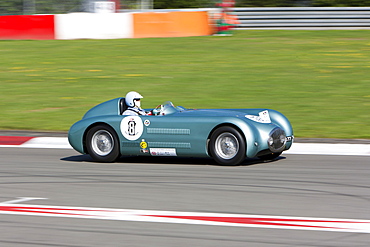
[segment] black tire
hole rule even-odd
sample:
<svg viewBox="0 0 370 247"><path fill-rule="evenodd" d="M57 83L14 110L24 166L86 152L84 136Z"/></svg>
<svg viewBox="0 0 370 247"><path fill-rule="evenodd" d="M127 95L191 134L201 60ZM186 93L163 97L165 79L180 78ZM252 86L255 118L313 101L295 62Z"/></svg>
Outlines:
<svg viewBox="0 0 370 247"><path fill-rule="evenodd" d="M113 128L107 125L102 124L93 127L87 132L86 139L86 146L88 154L96 161L101 162L114 162L120 157L120 153L119 140L117 135Z"/></svg>
<svg viewBox="0 0 370 247"><path fill-rule="evenodd" d="M223 126L215 130L212 134L210 138L209 146L209 150L212 157L218 164L225 165L239 165L245 159L246 155L245 156L246 150L246 145L244 137L235 128L227 126Z"/></svg>
<svg viewBox="0 0 370 247"><path fill-rule="evenodd" d="M279 157L282 153L283 152L279 152L277 153L273 153L260 156L258 156L259 159L266 160L266 161L270 160L274 160Z"/></svg>

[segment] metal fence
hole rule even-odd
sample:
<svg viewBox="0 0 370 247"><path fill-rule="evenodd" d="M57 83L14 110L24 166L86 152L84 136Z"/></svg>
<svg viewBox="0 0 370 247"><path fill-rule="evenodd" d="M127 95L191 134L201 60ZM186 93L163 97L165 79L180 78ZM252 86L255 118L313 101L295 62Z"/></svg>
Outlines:
<svg viewBox="0 0 370 247"><path fill-rule="evenodd" d="M238 17L240 24L235 28L240 30L245 29L370 29L370 7L289 7L285 8L234 8L233 11Z"/></svg>

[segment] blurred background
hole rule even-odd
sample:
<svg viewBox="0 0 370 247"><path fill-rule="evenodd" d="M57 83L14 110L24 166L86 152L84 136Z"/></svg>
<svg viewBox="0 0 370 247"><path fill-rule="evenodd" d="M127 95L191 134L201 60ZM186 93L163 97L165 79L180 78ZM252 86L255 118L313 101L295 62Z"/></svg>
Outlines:
<svg viewBox="0 0 370 247"><path fill-rule="evenodd" d="M355 21L350 20L350 26L338 31L338 9L334 8L332 29L328 30L323 24L324 20L330 20L326 13L320 20L317 13L301 15L310 17L310 23L306 20L298 20L301 27L288 30L251 29L248 25L244 30L236 29L233 36L223 37L208 35L190 35L183 37L158 36L147 38L119 38L103 39L90 36L79 36L71 40L53 40L54 37L41 38L46 40L30 40L29 36L16 35L0 41L0 129L46 130L67 131L72 124L81 118L86 111L95 105L110 99L123 96L129 91L138 91L145 97L143 108L151 108L169 99L175 104L190 108L268 108L280 111L292 122L296 137L370 139L369 113L370 107L370 60L369 25L370 8L351 8L351 14L361 26L353 27ZM2 19L8 21L9 28L0 20L0 35L9 31L17 19L22 19L22 24L12 28L22 34L32 20L43 27L44 22L35 19L50 17L50 27L54 28L53 16L28 16L35 14L61 14L56 18L72 18L66 29L75 29L78 35L89 29L93 34L99 30L104 34L112 22L93 22L80 16L92 16L100 20L101 15L83 13L63 15L62 13L89 12L92 0L9 0L0 2L0 14ZM155 30L163 30L163 19L152 20L151 9L186 9L186 13L191 8L216 8L217 0L114 0L119 12L139 12L133 13L111 14L115 16L136 15L148 15L147 23L137 20ZM289 7L353 7L370 6L370 0L357 1L353 0L237 0L235 7L285 7L297 17L296 11L290 11ZM261 13L255 13L254 21L265 24L268 20L274 26L288 23L276 17L260 20ZM308 30L304 27L312 23L320 26L321 30ZM120 20L112 23L120 30L125 26ZM243 21L250 26L253 20L248 15ZM31 32L39 32L39 28L31 28ZM172 14L182 11L168 11ZM179 30L170 30L173 34Z"/></svg>
<svg viewBox="0 0 370 247"><path fill-rule="evenodd" d="M7 0L0 2L0 15L40 14L52 14L76 12L87 11L91 2L97 0L66 0L62 1L58 0ZM234 2L236 7L299 7L303 6L308 7L312 6L315 7L359 7L370 6L370 0L238 0ZM214 7L218 0L115 0L116 4L121 11L130 10L153 9L167 9L190 8L209 8ZM107 0L99 0L103 2Z"/></svg>

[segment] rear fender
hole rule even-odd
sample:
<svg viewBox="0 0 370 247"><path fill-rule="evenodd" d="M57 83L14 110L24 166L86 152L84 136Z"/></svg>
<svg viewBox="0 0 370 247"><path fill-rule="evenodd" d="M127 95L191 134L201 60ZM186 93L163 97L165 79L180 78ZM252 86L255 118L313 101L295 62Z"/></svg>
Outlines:
<svg viewBox="0 0 370 247"><path fill-rule="evenodd" d="M88 130L94 126L98 125L99 124L104 124L109 126L113 128L116 132L120 139L121 139L121 135L119 129L120 124L121 116L106 116L104 122L102 122L100 117L94 117L86 119L81 120L75 123L70 129L68 133L68 139L71 146L77 151L83 154L86 154L85 140ZM107 122L111 123L112 124L108 124Z"/></svg>

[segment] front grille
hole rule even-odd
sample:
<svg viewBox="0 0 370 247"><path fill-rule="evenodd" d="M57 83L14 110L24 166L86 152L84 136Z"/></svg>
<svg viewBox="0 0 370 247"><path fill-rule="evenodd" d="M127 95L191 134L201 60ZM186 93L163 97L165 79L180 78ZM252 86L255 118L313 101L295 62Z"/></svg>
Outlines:
<svg viewBox="0 0 370 247"><path fill-rule="evenodd" d="M279 128L275 128L275 129L271 131L268 141L268 145L271 152L275 153L283 151L285 147L286 141L286 136L285 131Z"/></svg>

